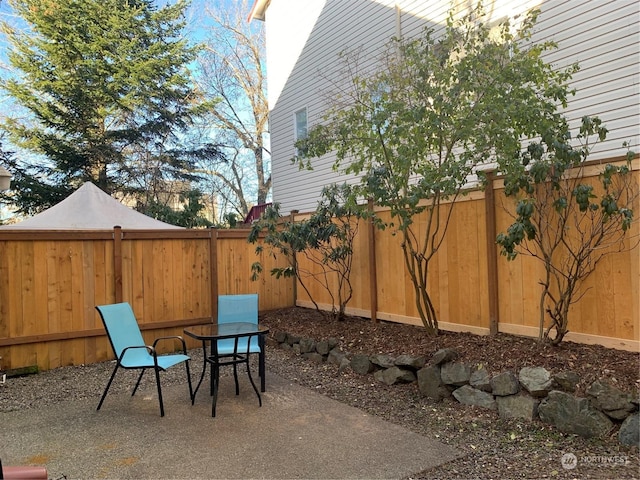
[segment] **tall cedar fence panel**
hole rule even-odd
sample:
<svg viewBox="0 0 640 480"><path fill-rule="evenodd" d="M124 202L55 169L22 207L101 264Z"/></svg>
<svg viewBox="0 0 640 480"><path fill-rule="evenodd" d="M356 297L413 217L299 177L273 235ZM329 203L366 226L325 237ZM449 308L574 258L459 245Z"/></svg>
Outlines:
<svg viewBox="0 0 640 480"><path fill-rule="evenodd" d="M117 227L112 231L88 232L0 231L0 369L13 369L35 366L42 370L63 366L104 361L113 357L102 323L95 309L95 305L126 301L132 305L147 342L160 335L182 335L185 326L209 322L217 316L217 294L258 293L261 311L294 305L293 281L264 275L256 282L251 281L251 263L260 260L269 270L281 262L270 256L260 258L255 255L255 246L247 242L248 230L213 230L122 231ZM187 337L188 347L199 346Z"/></svg>
<svg viewBox="0 0 640 480"><path fill-rule="evenodd" d="M428 286L442 330L469 331L481 334L500 332L536 337L539 331L540 279L545 278L542 263L529 256L519 255L513 262L500 255L495 240L496 232L505 231L512 220L513 202L504 197L502 181L493 179L491 192L473 191L456 202L444 240L429 265ZM585 283L580 300L571 307L567 340L600 344L610 347L634 350L640 349L640 206L637 200L634 206L635 218L626 241L626 250L606 256ZM370 318L422 325L415 304L415 292L403 258L400 233L394 234L393 229L369 229L361 225L354 247L354 264L351 276L357 290L347 308L348 313ZM331 310L331 298L323 288L312 282L307 282L313 299L325 310ZM298 285L297 306L312 307L309 296ZM632 163L633 177L636 187L640 182L640 159L636 156ZM414 218L418 234L424 236L426 212ZM297 259L303 270L311 270L318 276L319 269L311 266L302 254ZM390 220L389 212L376 207L376 214L386 221ZM599 167L594 164L586 171L596 180ZM371 285L370 294L363 294L363 287ZM302 220L310 214L300 214L295 217ZM374 252L370 260L367 251Z"/></svg>

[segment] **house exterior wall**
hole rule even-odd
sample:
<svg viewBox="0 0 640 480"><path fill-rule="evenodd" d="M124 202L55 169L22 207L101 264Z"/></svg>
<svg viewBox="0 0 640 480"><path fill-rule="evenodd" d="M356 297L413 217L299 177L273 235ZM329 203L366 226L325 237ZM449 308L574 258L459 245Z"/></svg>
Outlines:
<svg viewBox="0 0 640 480"><path fill-rule="evenodd" d="M306 107L310 127L319 122L329 103L333 100L329 94L342 79L339 52L361 48L359 69L372 68L387 40L400 34L406 37L417 35L427 24L437 31L443 29L451 4L449 0L305 0L271 0L265 15L266 24L273 190L273 201L281 204L281 212L285 214L292 210L309 211L315 209L322 187L327 184L352 180L332 171L333 159L332 155L312 160L314 171L301 171L290 161L294 155L294 112ZM621 142L628 142L636 152L640 148L640 3L635 0L619 0L612 2L601 0L492 0L484 3L492 21L497 21L508 15L516 19L530 8L539 7L541 12L532 41L554 40L560 47L546 58L560 68L579 61L581 69L573 77L572 86L578 90L565 112L572 125L576 126L584 115L598 115L610 130L607 140L598 146L591 158L614 158L626 154ZM455 7L461 16L473 2L461 0Z"/></svg>

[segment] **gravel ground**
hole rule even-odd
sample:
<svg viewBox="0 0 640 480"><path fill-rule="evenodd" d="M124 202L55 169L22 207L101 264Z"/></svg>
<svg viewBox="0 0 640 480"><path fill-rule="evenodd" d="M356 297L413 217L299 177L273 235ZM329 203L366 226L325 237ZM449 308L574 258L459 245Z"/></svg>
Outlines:
<svg viewBox="0 0 640 480"><path fill-rule="evenodd" d="M374 381L372 376L362 376L349 372L338 373L337 366L313 363L291 352L271 346L267 350L267 370L336 400L356 407L430 438L439 440L464 452L464 456L455 461L411 477L417 479L503 479L514 478L595 479L623 479L640 478L640 461L637 448L622 447L616 442L615 431L609 439L587 440L573 435L565 435L540 422L506 421L497 417L496 413L447 401L436 403L420 396L415 384L387 386ZM71 399L93 399L97 403L113 366L113 361L91 365L60 368L24 377L10 378L6 384L0 386L0 412L43 407ZM109 393L128 392L135 381L135 373L120 371ZM163 374L163 385L184 383L183 369L174 368ZM562 458L566 455L575 455L578 467L571 469L564 468ZM192 350L191 354L197 367L201 364L201 350ZM153 386L153 379L150 374L143 383L143 388ZM274 329L273 320L267 322Z"/></svg>

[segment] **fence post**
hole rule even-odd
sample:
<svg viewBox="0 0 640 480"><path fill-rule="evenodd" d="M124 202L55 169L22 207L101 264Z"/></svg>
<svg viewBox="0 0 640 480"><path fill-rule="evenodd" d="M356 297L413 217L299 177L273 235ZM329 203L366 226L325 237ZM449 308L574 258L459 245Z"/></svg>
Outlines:
<svg viewBox="0 0 640 480"><path fill-rule="evenodd" d="M115 302L120 304L123 300L123 289L122 266L122 230L121 226L117 225L114 228L114 274Z"/></svg>
<svg viewBox="0 0 640 480"><path fill-rule="evenodd" d="M489 314L489 329L490 335L496 335L498 332L499 316L498 277L496 242L496 224L495 197L493 187L495 176L495 172L487 170L486 174L487 184L485 190L485 207L486 229L487 269L488 276Z"/></svg>
<svg viewBox="0 0 640 480"><path fill-rule="evenodd" d="M377 277L376 260L375 237L375 226L373 217L374 207L374 203L372 199L368 199L368 211L370 215L368 222L368 236L369 258L370 299L371 319L374 323L378 323L377 314L378 303L377 300Z"/></svg>
<svg viewBox="0 0 640 480"><path fill-rule="evenodd" d="M297 284L298 280L297 275L294 275L293 282L293 293L294 307L297 306ZM294 270L297 274L297 260L295 250L292 253L292 265ZM290 223L294 223L295 219L295 215L300 211L298 210L291 210L290 215Z"/></svg>
<svg viewBox="0 0 640 480"><path fill-rule="evenodd" d="M211 289L210 287L211 295L211 319L212 323L217 323L218 303L218 289L217 266L217 248L218 230L214 227L210 227L210 273Z"/></svg>

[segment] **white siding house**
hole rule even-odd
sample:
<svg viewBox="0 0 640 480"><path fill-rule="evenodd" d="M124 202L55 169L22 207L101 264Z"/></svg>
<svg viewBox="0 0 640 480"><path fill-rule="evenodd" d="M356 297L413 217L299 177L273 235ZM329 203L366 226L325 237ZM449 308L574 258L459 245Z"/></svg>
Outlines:
<svg viewBox="0 0 640 480"><path fill-rule="evenodd" d="M329 101L326 97L331 81L337 77L342 66L338 56L341 51L360 48L364 68L376 59L376 54L393 36L414 36L428 25L437 29L444 25L451 4L450 0L256 0L250 19L266 21L267 65L273 188L273 201L281 204L281 213L285 214L292 210L309 211L315 209L322 186L343 180L332 168L333 158L312 159L314 171L301 171L290 162L295 153L294 142L304 126L300 123L305 115L309 128L319 121ZM515 21L531 8L540 8L541 14L535 29L534 41L551 39L558 43L559 48L547 57L557 67L564 67L578 61L581 70L574 75L572 84L577 90L565 113L575 126L584 115L598 115L609 129L609 136L591 158L613 158L626 154L622 142L627 141L637 153L640 149L640 3L636 0L486 0L484 4L492 22L508 16ZM458 0L457 13L463 14L477 0Z"/></svg>

